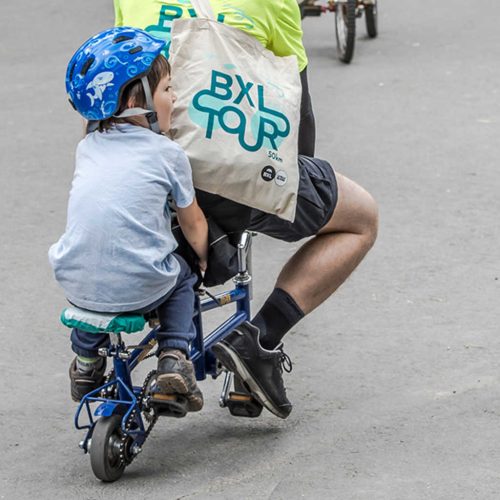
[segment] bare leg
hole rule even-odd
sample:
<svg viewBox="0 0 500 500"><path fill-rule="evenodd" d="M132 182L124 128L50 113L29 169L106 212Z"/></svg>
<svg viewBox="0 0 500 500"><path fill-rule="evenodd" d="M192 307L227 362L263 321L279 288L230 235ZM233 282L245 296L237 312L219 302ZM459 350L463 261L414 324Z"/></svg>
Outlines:
<svg viewBox="0 0 500 500"><path fill-rule="evenodd" d="M332 218L316 235L301 247L289 260L278 277L276 287L284 290L291 295L306 315L329 297L348 277L358 265L375 242L378 223L378 211L376 203L370 194L348 178L336 173L338 188L338 202Z"/></svg>

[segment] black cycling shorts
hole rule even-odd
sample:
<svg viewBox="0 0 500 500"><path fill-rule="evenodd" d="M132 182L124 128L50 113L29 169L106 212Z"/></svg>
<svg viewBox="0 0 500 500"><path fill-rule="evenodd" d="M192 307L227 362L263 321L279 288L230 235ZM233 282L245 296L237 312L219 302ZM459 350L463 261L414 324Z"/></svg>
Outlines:
<svg viewBox="0 0 500 500"><path fill-rule="evenodd" d="M242 205L213 194L197 191L198 202L207 217L213 217L217 223L225 232L230 233L249 229L288 242L294 242L307 237L315 235L331 219L337 203L338 192L335 174L330 164L321 159L298 155L299 183L296 213L294 222L290 222L268 213Z"/></svg>
<svg viewBox="0 0 500 500"><path fill-rule="evenodd" d="M290 222L271 214L266 213L256 209L252 210L248 229L288 242L294 242L306 237L315 235L332 217L337 202L338 192L335 174L330 164L320 159L299 155L298 159L300 176L299 183L296 213L294 222Z"/></svg>

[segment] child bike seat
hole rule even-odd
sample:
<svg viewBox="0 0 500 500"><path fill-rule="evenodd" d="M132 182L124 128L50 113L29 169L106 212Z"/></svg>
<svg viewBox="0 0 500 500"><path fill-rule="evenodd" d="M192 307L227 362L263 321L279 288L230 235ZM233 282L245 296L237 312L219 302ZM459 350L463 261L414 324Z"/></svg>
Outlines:
<svg viewBox="0 0 500 500"><path fill-rule="evenodd" d="M116 313L105 313L88 311L74 306L63 309L60 318L62 323L69 328L76 328L86 332L99 334L104 333L132 333L142 331L145 326L146 320L144 316L138 314Z"/></svg>

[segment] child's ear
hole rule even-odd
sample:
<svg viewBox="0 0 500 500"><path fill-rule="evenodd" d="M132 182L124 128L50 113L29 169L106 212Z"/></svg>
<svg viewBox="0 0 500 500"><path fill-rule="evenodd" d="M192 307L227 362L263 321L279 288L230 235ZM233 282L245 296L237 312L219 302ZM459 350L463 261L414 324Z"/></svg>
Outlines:
<svg viewBox="0 0 500 500"><path fill-rule="evenodd" d="M133 97L129 97L129 99L127 101L127 108L134 108L135 106L135 99Z"/></svg>

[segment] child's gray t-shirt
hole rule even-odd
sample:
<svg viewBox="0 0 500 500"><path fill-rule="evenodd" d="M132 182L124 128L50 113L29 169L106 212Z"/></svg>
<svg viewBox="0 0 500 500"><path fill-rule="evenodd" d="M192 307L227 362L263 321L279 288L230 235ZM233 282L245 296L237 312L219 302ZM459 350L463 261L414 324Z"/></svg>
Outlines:
<svg viewBox="0 0 500 500"><path fill-rule="evenodd" d="M66 230L62 237L49 250L49 258L57 280L64 290L69 301L77 306L94 311L118 312L131 311L145 307L167 294L174 285L180 270L178 262L172 254L177 245L171 231L171 219L166 196L171 195L177 206L182 208L190 205L194 199L191 167L183 150L173 141L146 128L125 124L106 132L92 132L79 143L76 154L76 167L69 199Z"/></svg>

